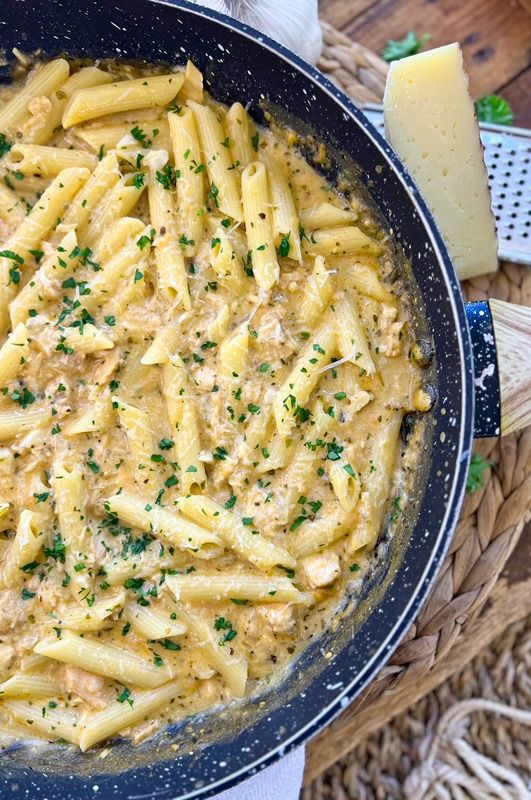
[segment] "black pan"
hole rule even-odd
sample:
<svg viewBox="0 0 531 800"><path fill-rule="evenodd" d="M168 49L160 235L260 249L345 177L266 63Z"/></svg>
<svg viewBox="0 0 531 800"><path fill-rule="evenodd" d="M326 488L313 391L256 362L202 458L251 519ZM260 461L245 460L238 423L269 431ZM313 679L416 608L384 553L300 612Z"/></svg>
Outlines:
<svg viewBox="0 0 531 800"><path fill-rule="evenodd" d="M205 75L207 87L219 101L250 103L250 112L261 122L267 109L284 116L300 134L310 134L327 143L333 158L327 177L333 181L340 167L352 171L352 162L412 265L434 347L438 401L433 412L434 441L424 474L418 475L419 495L406 510L413 530L391 542L388 556L363 587L361 610L346 616L337 630L312 643L277 687L265 693L260 707L257 700L185 722L136 747L124 740L111 744L104 759L99 748L83 754L63 746L33 748L23 745L3 751L0 768L0 791L2 798L70 800L125 798L206 798L235 785L306 741L325 725L361 691L387 660L414 619L432 583L450 542L463 497L474 428L473 357L465 310L456 276L444 245L424 201L396 155L351 101L313 68L262 35L223 16L183 2L166 3L150 0L3 0L0 4L0 44L8 63L0 69L0 80L9 81L15 46L28 53L40 49L44 58L65 54L77 57L105 57L183 65L190 57ZM482 402L482 419L476 430L492 436L499 421L497 384L494 376ZM478 320L489 327L488 314L475 311ZM496 362L495 352L483 352L483 357Z"/></svg>

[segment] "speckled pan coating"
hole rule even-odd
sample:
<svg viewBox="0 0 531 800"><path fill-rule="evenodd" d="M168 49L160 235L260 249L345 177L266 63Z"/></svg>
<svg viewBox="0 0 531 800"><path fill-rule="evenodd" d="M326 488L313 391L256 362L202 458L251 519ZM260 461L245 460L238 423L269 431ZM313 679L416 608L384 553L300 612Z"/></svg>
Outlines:
<svg viewBox="0 0 531 800"><path fill-rule="evenodd" d="M168 733L135 749L125 741L114 745L108 758L102 759L98 749L83 755L60 747L38 751L22 746L1 755L0 794L2 798L63 800L209 797L234 785L309 739L362 690L393 651L425 598L449 542L460 509L470 454L473 420L473 377L471 346L459 287L446 250L425 204L398 159L357 108L322 75L279 46L246 27L183 2L171 4L143 0L2 0L0 7L0 44L10 56L13 45L30 52L41 46L45 55L62 54L133 58L184 63L190 56L205 74L210 89L219 100L251 102L251 112L261 119L259 101L266 98L310 125L318 137L352 156L361 167L362 176L413 264L435 343L439 391L433 452L425 498L403 560L386 562L390 585L361 624L347 618L337 633L330 633L307 649L280 687L266 695L263 708L235 709L188 723L185 747L182 732ZM181 744L176 752L171 745L174 740Z"/></svg>

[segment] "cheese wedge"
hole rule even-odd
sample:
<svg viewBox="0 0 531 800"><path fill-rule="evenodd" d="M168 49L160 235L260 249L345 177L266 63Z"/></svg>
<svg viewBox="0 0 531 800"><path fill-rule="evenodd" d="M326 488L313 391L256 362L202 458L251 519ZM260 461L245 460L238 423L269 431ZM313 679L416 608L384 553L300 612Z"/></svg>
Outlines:
<svg viewBox="0 0 531 800"><path fill-rule="evenodd" d="M460 279L495 271L498 266L495 221L492 213L485 163L472 101L468 92L468 78L464 70L461 49L456 43L390 63L384 99L385 126L387 138L416 181L433 214L445 241Z"/></svg>

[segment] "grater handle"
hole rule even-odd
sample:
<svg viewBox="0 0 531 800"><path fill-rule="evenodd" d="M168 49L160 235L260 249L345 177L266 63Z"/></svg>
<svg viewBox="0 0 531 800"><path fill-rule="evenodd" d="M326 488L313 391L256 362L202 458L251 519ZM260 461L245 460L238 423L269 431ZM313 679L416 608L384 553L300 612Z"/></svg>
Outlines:
<svg viewBox="0 0 531 800"><path fill-rule="evenodd" d="M474 355L475 411L474 436L479 437L489 437L507 434L531 425L531 309L497 300L485 302L467 303L465 306Z"/></svg>
<svg viewBox="0 0 531 800"><path fill-rule="evenodd" d="M498 363L501 404L501 434L504 435L531 425L531 308L492 299L488 302L492 316Z"/></svg>

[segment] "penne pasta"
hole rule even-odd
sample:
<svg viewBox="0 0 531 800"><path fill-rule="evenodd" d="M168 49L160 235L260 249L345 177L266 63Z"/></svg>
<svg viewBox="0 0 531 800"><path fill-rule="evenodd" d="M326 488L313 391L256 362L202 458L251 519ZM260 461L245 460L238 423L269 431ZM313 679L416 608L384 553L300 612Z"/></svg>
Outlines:
<svg viewBox="0 0 531 800"><path fill-rule="evenodd" d="M184 309L190 309L191 304L184 258L177 233L176 212L170 187L164 184L165 176L158 170L151 169L148 192L151 221L155 230L153 249L157 266L159 286L160 291L164 292L170 301L179 305Z"/></svg>
<svg viewBox="0 0 531 800"><path fill-rule="evenodd" d="M46 620L46 626L62 629L71 629L76 632L84 632L100 630L105 627L109 627L109 619L115 611L120 609L125 604L125 592L122 591L95 602L89 607L81 602L75 605L65 607L61 612ZM82 599L80 590L78 600Z"/></svg>
<svg viewBox="0 0 531 800"><path fill-rule="evenodd" d="M48 178L57 176L62 170L70 168L85 168L93 171L97 163L96 157L88 153L82 151L63 148L43 146L32 144L14 144L9 155L9 161L13 169L25 174Z"/></svg>
<svg viewBox="0 0 531 800"><path fill-rule="evenodd" d="M33 701L15 700L6 699L2 702L0 707L18 722L27 726L32 735L39 732L45 739L66 741L79 746L79 732L77 715L69 709L53 707L50 703L44 704L45 714L42 713L42 705Z"/></svg>
<svg viewBox="0 0 531 800"><path fill-rule="evenodd" d="M58 343L55 349L65 353L65 354L80 353L88 354L112 349L114 345L113 341L92 324L88 323L76 328L62 328L58 338Z"/></svg>
<svg viewBox="0 0 531 800"><path fill-rule="evenodd" d="M138 202L145 188L144 181L139 185L130 182L130 177L123 177L109 190L95 211L83 232L82 243L86 246L95 247L99 238L104 234L110 224L117 220L130 214Z"/></svg>
<svg viewBox="0 0 531 800"><path fill-rule="evenodd" d="M342 295L335 304L338 327L338 346L341 356L348 359L361 369L365 370L370 375L374 374L376 369L369 349L369 345L359 316L359 312L353 296L349 297Z"/></svg>
<svg viewBox="0 0 531 800"><path fill-rule="evenodd" d="M204 216L206 197L205 181L203 172L200 168L201 164L201 153L198 133L194 116L191 109L185 107L177 112L169 112L168 117L168 122L176 171L179 177L176 185L180 222L180 228L182 232L183 252L188 256L194 256L204 233Z"/></svg>
<svg viewBox="0 0 531 800"><path fill-rule="evenodd" d="M343 209L328 202L325 202L299 211L299 215L300 223L303 229L313 231L325 228L340 227L353 223L357 218L357 214L353 211L349 209Z"/></svg>
<svg viewBox="0 0 531 800"><path fill-rule="evenodd" d="M403 415L400 410L392 410L387 412L387 416L371 443L370 480L365 476L361 476L361 492L358 507L358 521L349 538L349 552L353 553L364 547L373 547L376 541L389 503L389 493L399 448L399 436Z"/></svg>
<svg viewBox="0 0 531 800"><path fill-rule="evenodd" d="M91 586L92 580L91 569L94 563L94 556L90 531L86 524L85 493L83 483L83 474L79 466L68 468L66 464L56 459L54 463L53 475L50 480L54 493L55 506L59 524L59 528L65 547L65 568L69 578L69 587L74 597L79 597L80 593L87 590Z"/></svg>
<svg viewBox="0 0 531 800"><path fill-rule="evenodd" d="M259 576L235 573L223 575L181 575L167 576L165 581L177 600L187 602L217 602L229 599L253 601L264 603L284 603L288 602L303 603L308 600L293 584L288 578Z"/></svg>
<svg viewBox="0 0 531 800"><path fill-rule="evenodd" d="M50 414L48 410L43 410L16 412L4 412L0 411L0 441L5 441L13 438L19 434L28 431L35 430L42 427L49 418Z"/></svg>
<svg viewBox="0 0 531 800"><path fill-rule="evenodd" d="M264 165L260 162L252 162L244 171L242 175L242 196L247 238L252 259L253 271L259 287L267 292L277 282L280 274L280 269L277 258L273 235L273 224L269 196L267 173Z"/></svg>
<svg viewBox="0 0 531 800"><path fill-rule="evenodd" d="M333 270L328 270L325 260L323 256L316 256L314 263L314 267L312 273L302 291L302 295L298 310L298 316L302 324L311 328L314 326L328 304L331 301L334 289L333 274Z"/></svg>
<svg viewBox="0 0 531 800"><path fill-rule="evenodd" d="M178 499L177 504L179 510L199 524L203 524L220 536L229 548L234 550L239 556L263 571L267 571L278 565L290 568L296 565L295 559L284 548L279 546L256 531L252 531L232 513L226 510L209 497L192 495Z"/></svg>
<svg viewBox="0 0 531 800"><path fill-rule="evenodd" d="M90 172L86 169L71 168L62 171L53 181L12 236L8 239L2 252L11 255L0 257L0 335L7 331L9 312L8 305L16 293L16 288L20 281L20 268L32 258L31 250L35 250L46 237L61 217L65 208L88 178Z"/></svg>
<svg viewBox="0 0 531 800"><path fill-rule="evenodd" d="M81 637L70 631L61 631L59 638L55 633L35 644L34 652L67 664L71 664L110 678L144 688L156 688L172 678L171 670L165 665L157 666L152 662L146 660L121 647L86 637Z"/></svg>
<svg viewBox="0 0 531 800"><path fill-rule="evenodd" d="M177 327L172 322L156 334L153 341L144 354L141 359L141 364L148 365L163 364L167 362L177 345L179 338L179 332Z"/></svg>
<svg viewBox="0 0 531 800"><path fill-rule="evenodd" d="M23 673L17 673L0 684L0 699L5 697L18 698L28 697L32 699L42 697L50 697L58 694L60 690L59 682L53 679L53 678Z"/></svg>
<svg viewBox="0 0 531 800"><path fill-rule="evenodd" d="M84 234L91 216L106 193L112 189L119 181L120 175L117 159L115 155L111 154L106 156L100 161L87 181L75 198L68 209L62 220L62 227L68 230L70 226L75 227L77 237L81 238Z"/></svg>
<svg viewBox="0 0 531 800"><path fill-rule="evenodd" d="M234 330L221 344L219 348L219 359L220 373L224 381L230 384L244 375L248 359L249 341L249 332L247 323L243 323Z"/></svg>
<svg viewBox="0 0 531 800"><path fill-rule="evenodd" d="M19 226L26 216L28 209L23 200L6 186L0 183L0 219L10 226L12 225Z"/></svg>
<svg viewBox="0 0 531 800"><path fill-rule="evenodd" d="M338 256L351 255L379 255L381 251L381 246L357 227L353 226L344 226L342 227L332 228L314 231L303 239L303 250L310 255Z"/></svg>
<svg viewBox="0 0 531 800"><path fill-rule="evenodd" d="M4 386L16 376L29 356L30 347L29 347L27 331L23 322L19 322L0 349L0 385Z"/></svg>
<svg viewBox="0 0 531 800"><path fill-rule="evenodd" d="M244 168L256 159L256 149L253 145L253 139L257 134L248 114L241 103L234 103L228 110L225 119L225 129L228 136L233 163Z"/></svg>
<svg viewBox="0 0 531 800"><path fill-rule="evenodd" d="M0 129L5 135L12 136L23 130L24 125L31 117L33 104L39 98L50 95L64 83L69 74L69 66L67 61L63 59L56 59L33 71L23 88L18 91L9 101L5 103L0 111Z"/></svg>
<svg viewBox="0 0 531 800"><path fill-rule="evenodd" d="M241 295L245 292L247 281L246 276L241 261L234 248L230 238L222 228L216 230L212 241L213 245L210 250L210 262L214 271L219 279L237 296Z"/></svg>
<svg viewBox="0 0 531 800"><path fill-rule="evenodd" d="M168 75L160 75L132 80L126 80L108 84L97 88L90 88L80 89L74 92L64 111L62 121L63 127L67 128L88 120L114 113L139 109L162 107L170 103L180 91L184 81L184 76L180 72Z"/></svg>
<svg viewBox="0 0 531 800"><path fill-rule="evenodd" d="M159 610L155 610L152 608L139 606L137 603L128 603L125 607L125 617L131 624L135 632L149 640L156 640L170 638L183 635L187 630L187 626L180 622L170 618L169 612L163 613Z"/></svg>
<svg viewBox="0 0 531 800"><path fill-rule="evenodd" d="M148 141L155 144L157 148L171 152L171 143L168 124L164 118L142 121L135 125L128 123L105 125L98 124L80 127L75 127L74 132L76 137L87 144L96 153L108 154L113 150L117 151L116 155L128 159L127 152L130 148L133 160L135 164L139 153L144 156L150 151L143 147ZM135 138L130 131L134 131L140 139Z"/></svg>
<svg viewBox="0 0 531 800"><path fill-rule="evenodd" d="M221 644L223 638L200 617L196 614L192 614L180 608L178 612L178 617L188 628L198 645L212 665L222 676L234 696L240 698L244 696L248 671L246 659L239 656L232 649Z"/></svg>
<svg viewBox="0 0 531 800"><path fill-rule="evenodd" d="M335 357L337 350L337 338L335 328L335 312L329 308L322 317L317 327L295 363L293 368L279 389L274 402L274 412L277 429L282 436L288 435L298 419L303 419L308 416L304 408L307 404L320 378L320 371Z"/></svg>
<svg viewBox="0 0 531 800"><path fill-rule="evenodd" d="M270 200L272 207L272 222L274 237L274 243L282 257L289 257L302 263L302 251L299 231L300 225L292 192L287 178L279 162L273 157L265 153L260 155L266 166L270 192Z"/></svg>
<svg viewBox="0 0 531 800"><path fill-rule="evenodd" d="M152 505L143 498L128 492L123 492L108 498L105 502L105 508L125 522L142 530L167 539L174 545L184 550L193 551L198 558L209 558L220 552L223 540L218 536L216 531L192 522L177 511L170 511L157 505Z"/></svg>
<svg viewBox="0 0 531 800"><path fill-rule="evenodd" d="M38 114L29 120L29 125L24 128L23 142L40 145L47 144L53 136L56 129L60 127L64 109L73 93L79 89L98 86L112 81L112 76L108 73L95 67L84 67L72 75L53 92L48 95L50 106L47 114L42 117Z"/></svg>
<svg viewBox="0 0 531 800"><path fill-rule="evenodd" d="M215 113L210 107L189 101L189 105L193 112L201 144L201 148L210 184L209 197L214 208L219 208L222 212L237 221L243 221L243 212L240 197L239 182L232 164L229 148L224 146L225 136L222 126Z"/></svg>
<svg viewBox="0 0 531 800"><path fill-rule="evenodd" d="M57 287L62 285L63 281L71 276L79 264L81 252L77 244L77 238L74 231L70 231L63 238L57 246L51 256L45 259L32 277L11 302L9 308L11 323L14 327L26 323L30 315L35 316L45 308L48 303L57 295Z"/></svg>
<svg viewBox="0 0 531 800"><path fill-rule="evenodd" d="M79 743L80 749L84 751L101 741L119 733L123 729L147 718L161 707L170 703L179 693L181 684L172 682L158 688L143 692L135 691L129 698L100 711L88 715L80 728Z"/></svg>
<svg viewBox="0 0 531 800"><path fill-rule="evenodd" d="M25 576L22 569L25 565L34 561L43 544L44 538L43 517L25 508L20 516L15 536L10 545L2 566L1 575L1 581L4 587L13 587L23 582Z"/></svg>
<svg viewBox="0 0 531 800"><path fill-rule="evenodd" d="M156 450L156 442L150 415L147 411L127 403L117 396L113 396L112 401L121 424L126 434L136 484L139 489L147 489L152 490L157 477L155 463L150 459Z"/></svg>

